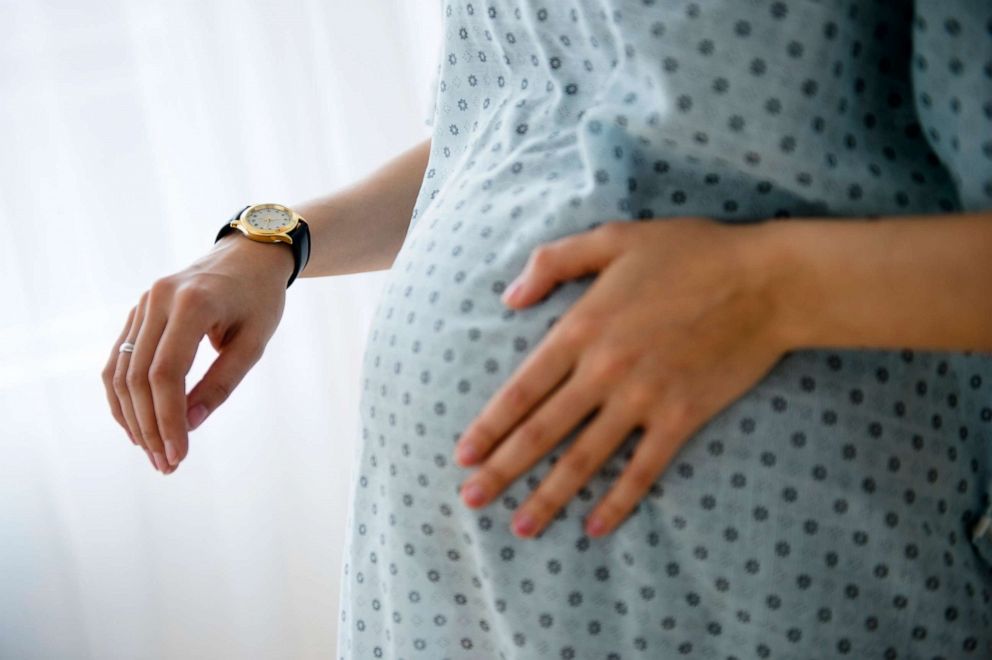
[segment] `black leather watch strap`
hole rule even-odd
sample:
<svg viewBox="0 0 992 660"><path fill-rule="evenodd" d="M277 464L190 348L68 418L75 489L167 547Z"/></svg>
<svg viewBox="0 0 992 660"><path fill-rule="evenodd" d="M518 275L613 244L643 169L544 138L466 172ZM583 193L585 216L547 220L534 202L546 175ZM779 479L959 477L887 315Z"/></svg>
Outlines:
<svg viewBox="0 0 992 660"><path fill-rule="evenodd" d="M296 228L295 228L287 234L293 239L293 244L290 246L293 250L295 261L294 270L289 279L287 284L287 288L290 286L308 262L310 253L310 236L308 223L304 220L300 219Z"/></svg>
<svg viewBox="0 0 992 660"><path fill-rule="evenodd" d="M290 246L294 257L294 269L287 283L287 290L308 262L310 254L310 242L309 227L305 220L300 219L297 226L288 233L293 242ZM215 243L225 236L234 231L239 231L229 223L237 219L248 206L248 204L235 213L219 230L215 239Z"/></svg>
<svg viewBox="0 0 992 660"><path fill-rule="evenodd" d="M231 216L231 217L220 229L215 239L215 243L228 234L236 229L229 224L236 220L249 205L246 205Z"/></svg>

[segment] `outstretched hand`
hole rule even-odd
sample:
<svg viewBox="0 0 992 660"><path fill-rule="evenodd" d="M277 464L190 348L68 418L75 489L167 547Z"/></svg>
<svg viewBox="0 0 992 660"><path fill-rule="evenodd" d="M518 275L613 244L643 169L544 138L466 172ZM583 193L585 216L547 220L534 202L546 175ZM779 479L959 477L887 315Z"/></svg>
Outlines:
<svg viewBox="0 0 992 660"><path fill-rule="evenodd" d="M568 432L593 411L597 413L530 496L516 510L512 525L517 536L533 536L545 528L564 504L584 485L636 426L645 431L619 479L586 519L586 534L597 537L612 531L624 520L694 432L763 377L790 347L777 327L774 290L777 281L762 238L771 229L763 224L734 225L703 218L667 218L632 222L612 222L537 246L520 275L503 294L503 304L521 309L541 300L557 283L597 271L597 278L466 428L456 445L455 456L461 466L480 465L461 487L462 499L472 508L484 506L558 444Z"/></svg>

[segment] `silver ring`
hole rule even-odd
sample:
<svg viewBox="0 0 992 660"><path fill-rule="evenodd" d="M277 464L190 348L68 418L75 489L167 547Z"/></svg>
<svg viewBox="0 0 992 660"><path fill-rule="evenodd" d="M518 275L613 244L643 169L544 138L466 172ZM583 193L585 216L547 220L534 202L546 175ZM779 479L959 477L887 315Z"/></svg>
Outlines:
<svg viewBox="0 0 992 660"><path fill-rule="evenodd" d="M134 352L134 343L129 341L125 341L120 345L119 350L120 353L129 352Z"/></svg>

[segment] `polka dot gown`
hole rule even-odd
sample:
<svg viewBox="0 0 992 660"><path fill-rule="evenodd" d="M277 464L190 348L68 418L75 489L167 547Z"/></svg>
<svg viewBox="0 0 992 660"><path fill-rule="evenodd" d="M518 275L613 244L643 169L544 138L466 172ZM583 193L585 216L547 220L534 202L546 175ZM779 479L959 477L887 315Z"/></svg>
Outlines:
<svg viewBox="0 0 992 660"><path fill-rule="evenodd" d="M583 533L583 519L614 483L641 435L637 429L537 538L519 539L510 531L511 516L574 440L582 424L485 508L470 510L457 491L474 468L460 468L451 457L458 436L595 277L563 282L539 304L513 311L498 299L537 245L605 223L694 215L731 223L954 212L992 208L992 5L982 0L951 2L680 2L676 0L442 1L444 38L437 75L430 158L406 236L378 302L364 357L361 446L357 452L341 574L338 650L340 658L599 658L987 658L992 656L992 536L970 534L989 504L992 463L992 355L975 352L820 348L788 352L765 377L691 436L628 519L614 533L593 540Z"/></svg>

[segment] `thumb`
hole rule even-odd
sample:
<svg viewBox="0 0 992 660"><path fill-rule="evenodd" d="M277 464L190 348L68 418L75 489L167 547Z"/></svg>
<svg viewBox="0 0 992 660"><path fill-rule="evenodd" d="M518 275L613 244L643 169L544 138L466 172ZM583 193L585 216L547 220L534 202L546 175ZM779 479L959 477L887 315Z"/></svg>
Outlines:
<svg viewBox="0 0 992 660"><path fill-rule="evenodd" d="M558 283L603 270L622 250L625 229L634 225L623 226L617 222L608 222L592 229L554 239L539 245L532 250L522 272L510 283L502 297L503 304L527 306L540 299Z"/></svg>
<svg viewBox="0 0 992 660"><path fill-rule="evenodd" d="M201 379L190 392L187 398L187 430L194 430L218 407L226 400L248 372L261 357L264 351L265 341L246 332L241 332L221 348L218 356Z"/></svg>

